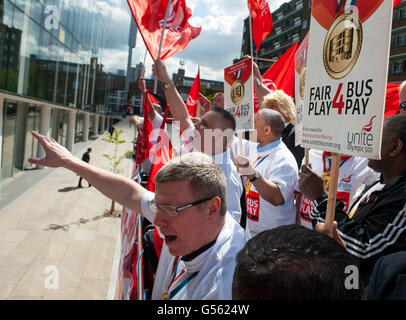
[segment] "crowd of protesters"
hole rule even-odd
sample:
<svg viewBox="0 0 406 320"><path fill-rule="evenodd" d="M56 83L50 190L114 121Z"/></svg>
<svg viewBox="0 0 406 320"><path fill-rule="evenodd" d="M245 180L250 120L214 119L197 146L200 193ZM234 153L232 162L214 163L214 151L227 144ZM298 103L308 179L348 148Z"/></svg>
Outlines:
<svg viewBox="0 0 406 320"><path fill-rule="evenodd" d="M42 159L30 158L30 163L53 167L63 167L73 171L105 195L135 212L140 213L156 227L163 248L159 253L149 250L144 259L153 261L148 290L150 299L351 299L406 299L406 114L406 82L400 87L399 114L384 119L381 160L373 160L343 155L340 159L339 179L341 183L338 190L335 216L332 231L325 227L328 187L331 154L322 151L310 150L308 163L304 163L304 148L294 146L295 110L293 99L280 90L273 91L263 86L258 68L254 62L254 82L261 109L255 116L256 141L243 140L240 147L235 134L236 124L234 118L224 108L224 94L215 95L210 111L200 114L200 119L192 119L180 94L170 78L164 63L158 59L153 66L153 72L162 85L166 100L183 136L183 146L179 155L166 163L155 176L155 193L148 191L138 183L93 166L76 158L67 150L52 139L33 133L45 150L46 156ZM151 105L149 116L157 129L162 123L161 109ZM150 161L141 166L144 174L149 175ZM155 237L149 237L149 248L154 248ZM145 84L141 78L139 84L141 91L145 93ZM138 125L145 119L134 118L133 122ZM152 140L156 143L157 135Z"/></svg>

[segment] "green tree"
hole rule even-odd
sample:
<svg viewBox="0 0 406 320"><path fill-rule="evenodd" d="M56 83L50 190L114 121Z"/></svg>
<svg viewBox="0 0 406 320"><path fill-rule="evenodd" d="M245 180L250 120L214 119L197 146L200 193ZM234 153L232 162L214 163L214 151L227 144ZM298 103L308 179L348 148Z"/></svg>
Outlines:
<svg viewBox="0 0 406 320"><path fill-rule="evenodd" d="M105 142L114 144L114 152L112 155L108 154L103 154L104 157L108 159L111 166L111 171L114 173L120 173L119 166L122 160L129 156L133 151L129 150L120 155L119 156L118 149L119 145L126 143L126 140L120 139L120 135L124 130L117 130L115 127L113 134L108 136L107 138L103 139ZM120 211L115 211L115 202L113 199L112 201L110 210L106 210L105 215L115 216L120 216Z"/></svg>

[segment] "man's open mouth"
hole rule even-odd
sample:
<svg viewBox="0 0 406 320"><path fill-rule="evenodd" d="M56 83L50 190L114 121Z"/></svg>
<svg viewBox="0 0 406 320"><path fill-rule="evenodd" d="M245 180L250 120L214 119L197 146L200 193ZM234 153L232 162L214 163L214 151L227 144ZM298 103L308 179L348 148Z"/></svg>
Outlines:
<svg viewBox="0 0 406 320"><path fill-rule="evenodd" d="M165 242L168 243L172 242L172 241L176 240L177 236L171 235L166 235L165 238Z"/></svg>

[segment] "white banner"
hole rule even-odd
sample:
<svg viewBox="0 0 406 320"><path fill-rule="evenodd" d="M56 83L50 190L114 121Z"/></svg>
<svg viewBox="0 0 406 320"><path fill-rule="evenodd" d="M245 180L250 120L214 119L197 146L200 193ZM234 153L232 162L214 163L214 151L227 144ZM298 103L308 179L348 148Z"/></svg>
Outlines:
<svg viewBox="0 0 406 320"><path fill-rule="evenodd" d="M254 129L254 105L253 82L253 66L252 57L239 62L225 69L224 70L224 108L232 114L236 121L236 131L246 131Z"/></svg>
<svg viewBox="0 0 406 320"><path fill-rule="evenodd" d="M305 109L303 115L303 126L301 146L349 155L359 156L376 159L380 158L381 139L385 102L392 18L392 0L313 0L313 4L310 31L305 94Z"/></svg>

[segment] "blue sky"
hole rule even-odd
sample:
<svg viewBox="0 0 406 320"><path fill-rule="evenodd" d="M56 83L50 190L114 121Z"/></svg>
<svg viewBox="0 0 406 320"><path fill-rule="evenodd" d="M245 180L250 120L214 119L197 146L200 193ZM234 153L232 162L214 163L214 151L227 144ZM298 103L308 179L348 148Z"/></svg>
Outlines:
<svg viewBox="0 0 406 320"><path fill-rule="evenodd" d="M233 59L240 57L243 26L243 21L248 15L247 0L186 0L187 5L192 9L192 17L189 21L191 25L203 27L200 36L192 41L186 49L165 61L170 74L175 73L180 66L180 59L185 61L186 76L194 77L197 73L198 64L200 66L201 78L217 80L223 80L223 69L232 64ZM121 0L103 0L110 6L109 11L112 16L112 22L120 34L120 39L128 35L130 20L130 11L126 2ZM114 72L118 69L126 69L127 55L127 41L122 40L122 45L115 49L106 51L104 60L108 71ZM133 65L143 61L145 53L145 47L140 36L138 37L136 47L133 51ZM269 0L271 12L275 10L287 0ZM146 76L150 77L152 68L152 59L148 56L146 62Z"/></svg>

